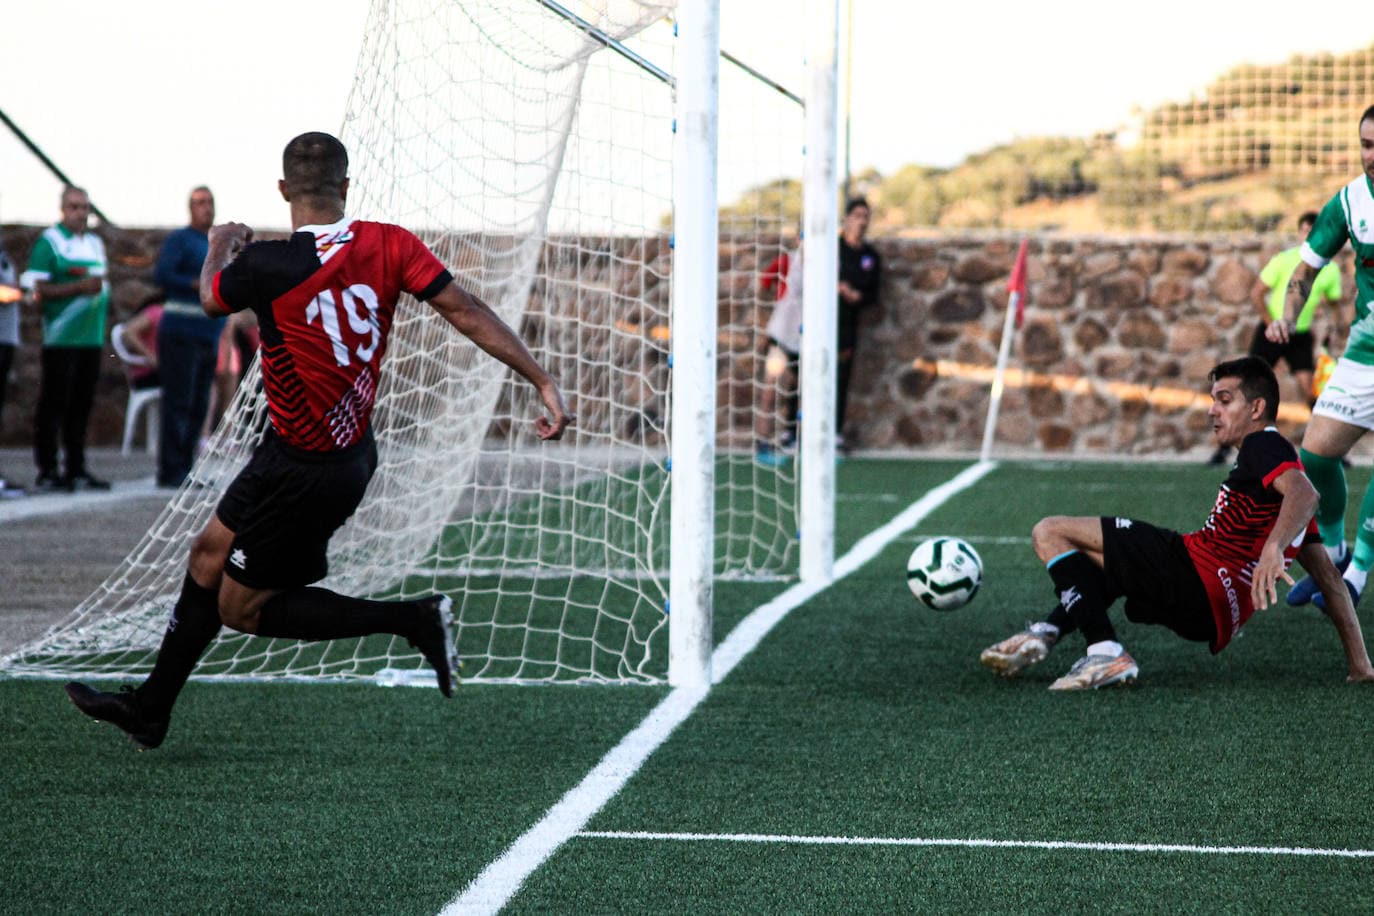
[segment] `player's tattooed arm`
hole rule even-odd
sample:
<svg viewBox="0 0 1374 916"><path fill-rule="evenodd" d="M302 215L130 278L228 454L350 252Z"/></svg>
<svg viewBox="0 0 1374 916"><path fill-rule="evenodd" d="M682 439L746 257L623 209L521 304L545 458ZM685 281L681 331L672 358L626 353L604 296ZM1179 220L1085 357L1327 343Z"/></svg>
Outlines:
<svg viewBox="0 0 1374 916"><path fill-rule="evenodd" d="M1285 305L1286 316L1297 314L1311 295L1316 272L1314 268L1304 262L1294 272L1289 285L1289 291Z"/></svg>
<svg viewBox="0 0 1374 916"><path fill-rule="evenodd" d="M1293 333L1296 319L1310 296L1318 270L1304 261L1300 261L1291 276L1285 296L1284 315L1270 323L1265 335L1271 342L1286 343Z"/></svg>

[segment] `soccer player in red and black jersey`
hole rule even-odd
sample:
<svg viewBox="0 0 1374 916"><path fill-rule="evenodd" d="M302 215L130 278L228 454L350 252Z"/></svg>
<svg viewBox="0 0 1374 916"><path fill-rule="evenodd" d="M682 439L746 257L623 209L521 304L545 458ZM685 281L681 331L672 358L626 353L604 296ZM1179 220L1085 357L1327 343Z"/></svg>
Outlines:
<svg viewBox="0 0 1374 916"><path fill-rule="evenodd" d="M307 133L293 139L284 150L280 192L290 206L293 233L288 240L253 243L249 227L234 223L212 227L200 285L202 305L210 316L252 309L260 325L262 375L271 424L246 466L229 485L210 521L192 544L188 571L151 674L140 687L107 694L76 682L67 685L68 696L87 715L119 725L140 747L157 747L166 735L173 703L193 668L223 624L250 635L316 641L389 633L406 638L433 666L443 695L451 697L456 665L450 598L440 595L408 602L378 602L340 595L311 584L325 577L328 540L357 508L378 461L369 423L397 300L405 292L426 302L457 330L536 387L548 414L535 420L540 439L559 439L572 419L557 383L536 361L517 335L480 299L463 290L417 236L397 226L345 218L348 157L341 142L326 133Z"/></svg>
<svg viewBox="0 0 1374 916"><path fill-rule="evenodd" d="M1326 611L1340 635L1350 681L1374 681L1374 674L1349 595L1320 540L1313 518L1319 496L1304 472L1295 449L1276 429L1280 387L1269 364L1255 356L1219 363L1210 373L1212 402L1209 412L1219 446L1240 447L1236 464L1221 488L1203 528L1184 535L1131 518L1054 516L1040 520L1032 531L1033 546L1056 586L1059 602L1047 619L983 651L979 661L997 673L1008 677L1043 659L1057 642L1075 629L1082 632L1088 644L1085 656L1049 687L1053 690L1096 688L1135 680L1139 667L1118 641L1106 609L1122 596L1129 621L1164 625L1185 639L1208 643L1214 654L1221 651L1252 614L1277 602L1277 580L1292 582L1286 567L1296 557L1319 583L1328 603Z"/></svg>

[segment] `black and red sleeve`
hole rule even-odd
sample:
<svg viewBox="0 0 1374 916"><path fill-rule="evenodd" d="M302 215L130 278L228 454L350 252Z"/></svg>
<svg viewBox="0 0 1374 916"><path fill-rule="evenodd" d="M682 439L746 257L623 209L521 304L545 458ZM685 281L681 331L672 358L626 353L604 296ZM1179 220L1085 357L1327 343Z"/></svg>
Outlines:
<svg viewBox="0 0 1374 916"><path fill-rule="evenodd" d="M1282 435L1271 429L1249 434L1241 441L1234 469L1227 482L1235 485L1243 481L1250 481L1265 489L1271 488L1274 480L1290 469L1302 469L1296 450Z"/></svg>
<svg viewBox="0 0 1374 916"><path fill-rule="evenodd" d="M214 300L228 312L237 312L253 308L260 298L257 282L258 272L254 267L263 246L259 244L250 244L240 251L236 258L214 275L213 283Z"/></svg>
<svg viewBox="0 0 1374 916"><path fill-rule="evenodd" d="M412 233L399 227L394 227L393 242L400 249L402 269L401 288L422 301L428 301L454 281L452 275L422 241Z"/></svg>

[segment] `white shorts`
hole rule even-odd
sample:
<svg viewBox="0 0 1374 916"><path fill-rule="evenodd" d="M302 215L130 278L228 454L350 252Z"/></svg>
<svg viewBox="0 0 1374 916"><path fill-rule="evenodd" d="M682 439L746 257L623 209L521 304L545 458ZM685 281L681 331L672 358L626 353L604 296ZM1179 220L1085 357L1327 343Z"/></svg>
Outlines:
<svg viewBox="0 0 1374 916"><path fill-rule="evenodd" d="M1374 366L1364 365L1341 357L1312 410L1312 415L1328 417L1344 423L1366 429L1374 430Z"/></svg>

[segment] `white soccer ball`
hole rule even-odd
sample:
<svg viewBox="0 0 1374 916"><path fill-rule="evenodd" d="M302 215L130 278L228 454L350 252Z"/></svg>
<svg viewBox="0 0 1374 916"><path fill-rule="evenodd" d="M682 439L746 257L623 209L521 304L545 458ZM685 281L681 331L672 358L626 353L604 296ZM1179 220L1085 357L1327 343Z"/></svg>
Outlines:
<svg viewBox="0 0 1374 916"><path fill-rule="evenodd" d="M933 610L950 611L962 607L974 597L981 583L982 575L982 563L978 553L966 542L956 537L942 536L922 541L912 553L907 563L907 580L912 593L925 605Z"/></svg>

